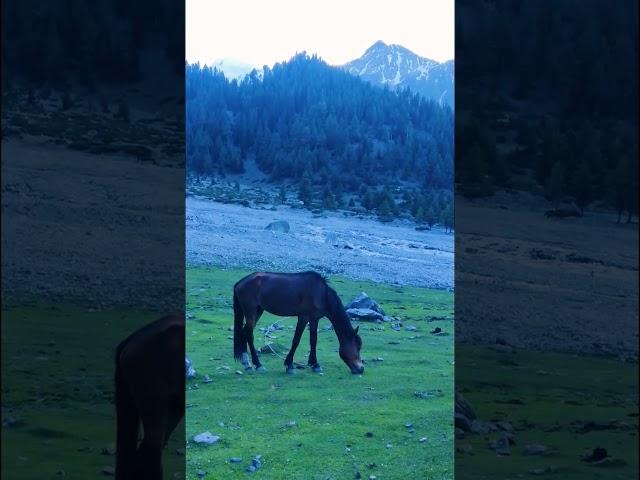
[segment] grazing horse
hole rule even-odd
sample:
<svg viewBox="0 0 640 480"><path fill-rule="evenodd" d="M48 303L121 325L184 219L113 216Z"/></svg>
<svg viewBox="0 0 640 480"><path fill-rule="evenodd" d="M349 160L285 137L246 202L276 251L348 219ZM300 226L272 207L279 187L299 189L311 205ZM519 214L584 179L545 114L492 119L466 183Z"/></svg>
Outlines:
<svg viewBox="0 0 640 480"><path fill-rule="evenodd" d="M338 295L320 274L311 271L299 273L279 273L259 272L248 275L235 284L233 292L234 320L234 357L241 360L246 369L252 369L247 352L247 344L251 353L251 359L257 371L261 372L266 371L260 362L254 344L253 330L264 311L279 316L297 316L298 320L291 348L284 362L287 373L294 373L293 358L306 325L310 324L310 351L308 363L315 373L321 373L322 369L317 360L316 354L317 332L319 319L325 316L331 321L339 342L339 355L354 374L362 374L364 369L360 356L362 341L357 332L359 327L354 330Z"/></svg>
<svg viewBox="0 0 640 480"><path fill-rule="evenodd" d="M136 331L118 345L116 351L115 374L115 398L117 418L116 459L116 480L141 479L162 480L162 452L171 434L184 415L185 401L185 373L183 364L185 352L185 316L165 316ZM138 446L138 434L141 422L145 434Z"/></svg>

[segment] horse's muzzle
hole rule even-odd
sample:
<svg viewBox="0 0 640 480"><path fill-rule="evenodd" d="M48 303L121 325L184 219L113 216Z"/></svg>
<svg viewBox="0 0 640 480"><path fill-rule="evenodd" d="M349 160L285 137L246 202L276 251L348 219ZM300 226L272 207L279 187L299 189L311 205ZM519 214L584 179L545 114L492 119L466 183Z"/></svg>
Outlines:
<svg viewBox="0 0 640 480"><path fill-rule="evenodd" d="M364 366L352 366L350 367L352 374L363 374L364 372Z"/></svg>

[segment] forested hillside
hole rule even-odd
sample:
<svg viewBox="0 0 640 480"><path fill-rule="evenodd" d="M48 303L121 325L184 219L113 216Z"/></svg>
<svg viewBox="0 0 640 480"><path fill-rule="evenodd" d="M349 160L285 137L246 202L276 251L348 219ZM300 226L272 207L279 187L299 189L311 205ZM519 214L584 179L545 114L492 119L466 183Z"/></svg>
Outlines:
<svg viewBox="0 0 640 480"><path fill-rule="evenodd" d="M272 181L296 190L298 197L308 206L361 208L378 213L383 220L406 213L421 222L452 224L453 145L453 113L449 107L443 107L408 91L396 92L375 87L337 68L330 67L321 60L302 53L259 74L254 72L239 82L227 80L220 71L196 64L186 66L187 138L187 159L190 176L220 176L243 172L248 162L254 162Z"/></svg>
<svg viewBox="0 0 640 480"><path fill-rule="evenodd" d="M638 62L638 7L635 1L603 2L595 0L576 2L489 0L478 7L475 2L464 0L456 4L456 54L457 78L462 79L456 87L456 179L461 191L471 196L491 194L496 188L526 189L542 193L552 202L571 201L581 210L600 203L615 208L629 220L637 210L638 186Z"/></svg>

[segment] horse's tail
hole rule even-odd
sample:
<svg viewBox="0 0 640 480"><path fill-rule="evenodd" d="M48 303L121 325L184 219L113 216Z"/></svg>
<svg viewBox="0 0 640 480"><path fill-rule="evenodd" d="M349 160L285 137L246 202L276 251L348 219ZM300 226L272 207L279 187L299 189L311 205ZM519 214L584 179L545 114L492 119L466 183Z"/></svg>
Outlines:
<svg viewBox="0 0 640 480"><path fill-rule="evenodd" d="M245 341L243 327L244 314L242 309L236 292L234 287L233 299L234 319L234 356L236 359L240 359L244 350Z"/></svg>
<svg viewBox="0 0 640 480"><path fill-rule="evenodd" d="M117 420L116 451L116 471L115 476L117 480L122 480L133 478L133 469L135 466L135 456L137 448L139 425L140 421L137 409L134 400L123 375L120 363L121 354L127 341L125 340L116 348L115 377L115 400Z"/></svg>

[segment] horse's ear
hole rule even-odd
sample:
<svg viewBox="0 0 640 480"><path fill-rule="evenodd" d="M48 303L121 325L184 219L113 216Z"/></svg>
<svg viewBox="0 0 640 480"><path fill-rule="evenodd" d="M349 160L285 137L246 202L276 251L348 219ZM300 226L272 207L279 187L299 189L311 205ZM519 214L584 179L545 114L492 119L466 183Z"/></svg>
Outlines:
<svg viewBox="0 0 640 480"><path fill-rule="evenodd" d="M359 324L355 329L354 333L357 335L358 334L359 326Z"/></svg>

